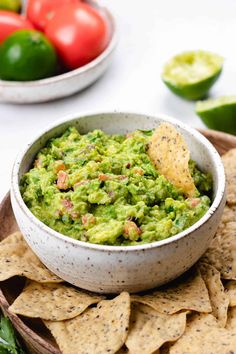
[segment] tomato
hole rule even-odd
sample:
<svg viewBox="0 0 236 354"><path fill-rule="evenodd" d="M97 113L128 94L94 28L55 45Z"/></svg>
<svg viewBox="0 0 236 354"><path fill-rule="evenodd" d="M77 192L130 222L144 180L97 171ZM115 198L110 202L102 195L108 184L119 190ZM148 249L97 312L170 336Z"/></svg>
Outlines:
<svg viewBox="0 0 236 354"><path fill-rule="evenodd" d="M22 29L33 29L33 25L27 20L22 16L13 12L8 11L0 10L0 44L7 37L11 34L17 30Z"/></svg>
<svg viewBox="0 0 236 354"><path fill-rule="evenodd" d="M80 2L80 0L28 0L27 4L26 15L29 20L33 23L36 28L42 31L44 31L47 21L51 19L53 16L56 10L61 6L71 4L76 4Z"/></svg>
<svg viewBox="0 0 236 354"><path fill-rule="evenodd" d="M54 45L62 61L67 69L74 69L86 64L103 52L107 45L109 40L109 33L108 26L106 22L97 10L86 4L82 3L76 5L70 5L61 8L56 11L54 16L47 24L45 31L46 36L49 38Z"/></svg>

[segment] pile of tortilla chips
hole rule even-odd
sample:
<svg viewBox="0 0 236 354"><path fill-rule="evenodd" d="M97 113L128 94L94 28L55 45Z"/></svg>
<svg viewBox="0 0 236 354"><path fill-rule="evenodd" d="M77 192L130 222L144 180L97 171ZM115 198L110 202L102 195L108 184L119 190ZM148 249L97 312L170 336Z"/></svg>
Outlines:
<svg viewBox="0 0 236 354"><path fill-rule="evenodd" d="M107 297L87 292L69 285L50 272L38 259L28 247L20 233L12 234L0 243L0 282L15 275L27 277L26 285L23 291L10 306L9 310L20 315L33 318L41 318L45 325L51 332L63 354L103 354L108 353L153 354L236 354L236 148L222 157L226 168L228 196L223 216L217 232L208 250L195 266L179 278L166 286L141 294L129 294L125 292L113 297Z"/></svg>

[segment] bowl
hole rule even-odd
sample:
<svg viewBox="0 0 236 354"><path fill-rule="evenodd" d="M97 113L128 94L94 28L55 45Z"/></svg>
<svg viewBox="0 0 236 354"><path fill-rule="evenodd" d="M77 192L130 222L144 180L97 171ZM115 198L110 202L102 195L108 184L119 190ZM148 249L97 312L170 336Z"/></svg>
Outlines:
<svg viewBox="0 0 236 354"><path fill-rule="evenodd" d="M180 275L192 266L206 250L215 233L221 217L225 203L225 178L224 169L219 155L209 141L198 132L178 121L164 115L150 116L144 114L108 112L106 113L91 113L68 117L48 128L26 146L18 156L13 167L11 185L11 198L13 210L20 229L26 241L41 260L49 269L63 279L81 288L100 293L117 293L123 291L136 292L146 290L166 283ZM172 123L183 135L189 147L192 159L196 161L201 170L210 172L213 177L213 201L211 207L201 219L183 232L164 240L142 245L132 246L116 246L98 245L79 241L63 235L53 230L44 224L34 216L23 201L19 187L19 182L22 175L29 170L36 154L46 143L51 138L59 135L68 127L72 125L78 128L79 132L84 134L95 129L100 129L110 134L115 133L125 134L138 129L147 130L157 127L163 120Z"/></svg>
<svg viewBox="0 0 236 354"><path fill-rule="evenodd" d="M71 95L84 89L96 81L105 71L111 62L117 42L117 30L114 18L113 17L109 10L104 7L98 5L95 1L87 0L86 2L98 10L102 16L106 19L110 30L110 40L107 47L97 58L85 65L77 69L55 76L39 80L22 82L24 81L10 81L0 80L0 101L15 103L34 103L45 102L57 99Z"/></svg>

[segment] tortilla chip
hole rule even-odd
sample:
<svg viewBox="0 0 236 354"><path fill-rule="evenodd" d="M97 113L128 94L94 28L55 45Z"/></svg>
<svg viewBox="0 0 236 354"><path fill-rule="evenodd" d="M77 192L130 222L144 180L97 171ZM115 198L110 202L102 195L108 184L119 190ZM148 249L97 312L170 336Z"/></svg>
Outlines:
<svg viewBox="0 0 236 354"><path fill-rule="evenodd" d="M40 318L45 320L58 321L74 318L80 314L89 306L102 300L104 297L93 294L89 294L83 291L78 290L73 287L65 285L52 283L42 284L35 282L30 282L9 308L13 313L19 314L27 317Z"/></svg>
<svg viewBox="0 0 236 354"><path fill-rule="evenodd" d="M224 164L226 176L227 194L227 203L230 205L235 205L236 203L236 148L230 150L225 154L223 155L222 160Z"/></svg>
<svg viewBox="0 0 236 354"><path fill-rule="evenodd" d="M157 311L164 314L173 314L181 310L192 310L200 312L207 313L211 312L212 310L208 293L207 289L201 275L196 273L192 275L185 275L178 279L177 281L173 282L166 286L161 288L158 290L142 296L138 295L132 295L130 300L137 302L150 306Z"/></svg>
<svg viewBox="0 0 236 354"><path fill-rule="evenodd" d="M117 354L128 354L128 351L127 347L123 346L118 352L115 353Z"/></svg>
<svg viewBox="0 0 236 354"><path fill-rule="evenodd" d="M164 344L161 348L160 347L159 354L169 354L170 352L170 348L171 344L169 343Z"/></svg>
<svg viewBox="0 0 236 354"><path fill-rule="evenodd" d="M115 353L124 345L128 332L130 312L130 297L128 293L124 292L112 300L103 300L95 307L87 310L80 315L72 319L58 322L43 321L52 333L56 340L63 354L83 354L94 353L101 354L108 353L110 354Z"/></svg>
<svg viewBox="0 0 236 354"><path fill-rule="evenodd" d="M186 325L186 312L172 315L168 315L160 313L148 306L137 303L132 303L131 313L130 326L127 339L126 340L126 345L128 348L130 354L148 354L152 353L160 348L164 343L177 340L184 332Z"/></svg>
<svg viewBox="0 0 236 354"><path fill-rule="evenodd" d="M225 286L225 289L227 294L229 298L229 306L232 307L236 306L236 281L232 280L233 281L229 281Z"/></svg>
<svg viewBox="0 0 236 354"><path fill-rule="evenodd" d="M226 327L227 329L232 331L236 332L236 307L232 307L228 312L228 319Z"/></svg>
<svg viewBox="0 0 236 354"><path fill-rule="evenodd" d="M230 222L226 223L224 229L222 229L212 241L210 246L206 252L201 259L202 262L210 264L216 268L220 272L223 279L236 280L236 222Z"/></svg>
<svg viewBox="0 0 236 354"><path fill-rule="evenodd" d="M236 343L236 333L232 331L226 329L219 326L217 321L213 315L209 314L193 314L187 323L186 331L180 339L176 342L173 345L170 349L170 354L214 354L231 354L235 353Z"/></svg>
<svg viewBox="0 0 236 354"><path fill-rule="evenodd" d="M222 161L223 159L224 166L226 170L231 169L236 169L236 160L235 162L236 156L236 148L232 148L234 149L231 149L222 156Z"/></svg>
<svg viewBox="0 0 236 354"><path fill-rule="evenodd" d="M226 204L225 208L224 209L220 223L217 229L217 231L215 237L217 236L225 233L225 231L227 223L234 222L235 224L236 220L236 206L230 206Z"/></svg>
<svg viewBox="0 0 236 354"><path fill-rule="evenodd" d="M192 177L190 173L189 168L190 153L187 145L182 135L176 130L174 126L168 123L162 123L155 130L150 140L148 152L149 156L159 173L162 175L176 187L189 197L194 196L196 192L196 188Z"/></svg>
<svg viewBox="0 0 236 354"><path fill-rule="evenodd" d="M54 282L58 283L63 281L44 266L38 258L28 246L20 232L15 232L3 240L0 244L0 281L3 281L17 275L20 276L24 276L29 279L44 283L47 282Z"/></svg>
<svg viewBox="0 0 236 354"><path fill-rule="evenodd" d="M236 222L236 205L234 206L235 205L230 206L226 205L224 209L223 214L221 220L221 222L225 224L225 223L232 222ZM236 195L236 191L235 189L235 193Z"/></svg>
<svg viewBox="0 0 236 354"><path fill-rule="evenodd" d="M224 230L223 228L219 234L220 235L233 235L236 239L236 221L232 221L225 223L225 225Z"/></svg>
<svg viewBox="0 0 236 354"><path fill-rule="evenodd" d="M207 264L202 263L198 265L208 290L212 308L212 313L216 318L221 326L225 327L227 320L227 314L229 303L229 296L225 293L223 285L220 277L220 273L217 269L212 266Z"/></svg>

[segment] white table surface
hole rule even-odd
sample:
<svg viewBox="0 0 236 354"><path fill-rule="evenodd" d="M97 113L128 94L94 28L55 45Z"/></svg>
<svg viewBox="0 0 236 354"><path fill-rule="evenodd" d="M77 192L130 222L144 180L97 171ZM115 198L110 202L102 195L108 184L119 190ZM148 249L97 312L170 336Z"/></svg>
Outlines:
<svg viewBox="0 0 236 354"><path fill-rule="evenodd" d="M121 110L138 111L156 114L160 112L173 116L195 127L204 127L194 112L194 103L182 100L169 92L160 79L163 64L173 55L184 50L201 49L213 51L225 57L224 71L220 79L213 88L211 95L215 96L227 94L234 94L234 83L236 79L236 52L235 47L236 25L236 0L230 0L102 0L113 12L116 17L119 29L119 42L113 62L104 76L91 87L82 92L68 98L49 103L30 105L16 105L0 103L0 201L9 189L12 164L17 153L24 145L30 139L47 125L68 114L82 112L88 110Z"/></svg>

